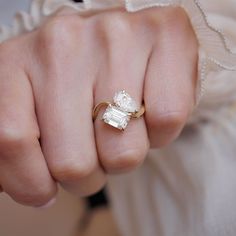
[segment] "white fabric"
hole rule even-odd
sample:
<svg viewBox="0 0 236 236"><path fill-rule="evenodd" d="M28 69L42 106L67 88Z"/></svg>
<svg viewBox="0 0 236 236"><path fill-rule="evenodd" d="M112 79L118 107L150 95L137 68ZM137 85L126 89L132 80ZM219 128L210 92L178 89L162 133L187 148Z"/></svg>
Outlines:
<svg viewBox="0 0 236 236"><path fill-rule="evenodd" d="M22 0L18 1L14 0L0 0L0 22L6 24L10 25L12 21L12 17L14 16L16 11L23 10L25 11L29 9L30 4L30 0Z"/></svg>
<svg viewBox="0 0 236 236"><path fill-rule="evenodd" d="M150 7L176 5L183 7L189 15L200 45L199 76L201 81L204 85L205 94L179 139L167 148L162 150L151 150L145 163L141 168L130 174L110 178L109 187L115 214L119 223L123 236L232 236L236 235L236 127L236 4L235 0L125 0L86 0L84 4L74 4L66 0L34 0L30 14L22 13L17 15L13 28L0 27L0 41L37 27L43 19L63 5L71 6L79 12L87 10L123 6L130 12Z"/></svg>

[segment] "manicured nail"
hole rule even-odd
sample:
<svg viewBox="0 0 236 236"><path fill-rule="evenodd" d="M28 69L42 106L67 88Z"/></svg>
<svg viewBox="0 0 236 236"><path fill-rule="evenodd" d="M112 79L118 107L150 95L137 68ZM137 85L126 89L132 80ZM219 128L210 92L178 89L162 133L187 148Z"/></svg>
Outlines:
<svg viewBox="0 0 236 236"><path fill-rule="evenodd" d="M55 204L56 200L56 198L51 199L48 203L46 203L45 205L38 207L35 208L39 209L45 209L49 208L53 205Z"/></svg>

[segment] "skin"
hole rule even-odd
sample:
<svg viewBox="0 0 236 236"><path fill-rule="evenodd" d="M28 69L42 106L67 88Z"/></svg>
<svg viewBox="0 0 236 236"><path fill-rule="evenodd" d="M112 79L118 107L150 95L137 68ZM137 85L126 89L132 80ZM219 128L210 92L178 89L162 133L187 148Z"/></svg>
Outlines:
<svg viewBox="0 0 236 236"><path fill-rule="evenodd" d="M80 196L92 194L104 186L107 174L117 174L133 170L143 162L150 147L159 148L166 146L178 137L194 107L197 77L198 45L191 25L185 12L179 8L154 8L131 14L119 9L93 13L81 16L70 10L64 9L48 19L39 29L3 43L0 47L0 188L20 204L37 207L45 205L56 196L58 183L67 190ZM130 123L125 131L121 132L105 124L98 119L93 124L92 117L92 107L102 101L110 101L115 92L124 89L140 103L144 101L146 108L145 116Z"/></svg>

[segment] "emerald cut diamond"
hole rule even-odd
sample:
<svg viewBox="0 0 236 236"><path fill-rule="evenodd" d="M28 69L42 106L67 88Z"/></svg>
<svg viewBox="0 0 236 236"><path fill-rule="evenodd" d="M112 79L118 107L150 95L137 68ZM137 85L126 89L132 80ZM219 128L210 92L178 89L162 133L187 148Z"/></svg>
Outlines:
<svg viewBox="0 0 236 236"><path fill-rule="evenodd" d="M102 118L104 122L120 130L124 130L127 126L131 118L134 113L138 112L139 108L134 100L126 91L123 90L116 93L113 99L113 103L108 105Z"/></svg>
<svg viewBox="0 0 236 236"><path fill-rule="evenodd" d="M118 129L123 130L126 128L130 119L130 114L125 111L121 110L120 108L113 105L109 105L106 110L103 116L103 121L108 124Z"/></svg>

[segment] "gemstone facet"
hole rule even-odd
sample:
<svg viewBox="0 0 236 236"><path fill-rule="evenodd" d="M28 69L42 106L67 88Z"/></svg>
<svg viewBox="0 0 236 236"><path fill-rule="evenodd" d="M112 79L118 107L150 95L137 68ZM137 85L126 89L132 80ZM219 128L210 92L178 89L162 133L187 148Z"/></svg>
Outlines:
<svg viewBox="0 0 236 236"><path fill-rule="evenodd" d="M113 103L108 105L102 118L104 122L120 130L124 130L127 126L133 114L139 111L139 108L134 100L126 91L123 90L116 93L113 99Z"/></svg>
<svg viewBox="0 0 236 236"><path fill-rule="evenodd" d="M121 108L121 110L125 111L130 113L137 112L139 109L136 102L134 100L126 91L123 90L116 93L113 99L115 104L116 105Z"/></svg>
<svg viewBox="0 0 236 236"><path fill-rule="evenodd" d="M130 114L125 111L121 110L120 108L113 105L109 105L106 110L103 116L103 121L108 124L112 126L121 130L124 130L127 126L130 119Z"/></svg>

